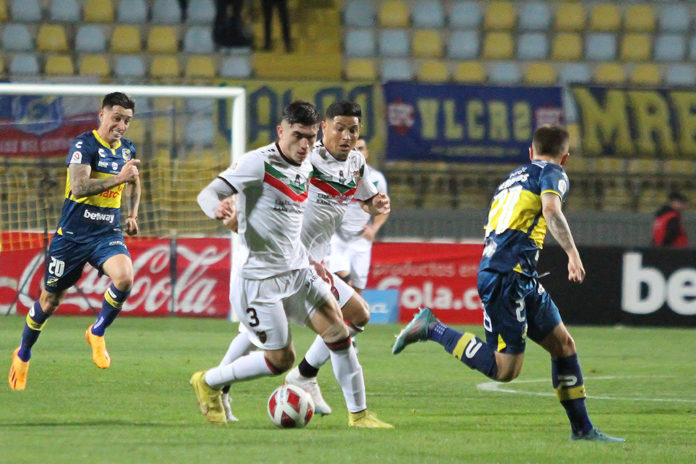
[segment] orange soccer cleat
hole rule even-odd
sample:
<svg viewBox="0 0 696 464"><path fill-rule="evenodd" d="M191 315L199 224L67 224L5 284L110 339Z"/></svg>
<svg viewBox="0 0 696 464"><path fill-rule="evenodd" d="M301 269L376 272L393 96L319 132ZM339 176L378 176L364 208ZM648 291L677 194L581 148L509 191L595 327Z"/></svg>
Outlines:
<svg viewBox="0 0 696 464"><path fill-rule="evenodd" d="M95 364L100 368L105 369L110 367L110 357L106 348L104 336L98 336L91 333L92 324L87 329L85 334L87 342L92 346L92 358Z"/></svg>
<svg viewBox="0 0 696 464"><path fill-rule="evenodd" d="M12 362L8 378L10 387L13 390L24 390L26 386L26 382L29 365L29 361L24 361L20 359L18 355L19 347L13 352Z"/></svg>

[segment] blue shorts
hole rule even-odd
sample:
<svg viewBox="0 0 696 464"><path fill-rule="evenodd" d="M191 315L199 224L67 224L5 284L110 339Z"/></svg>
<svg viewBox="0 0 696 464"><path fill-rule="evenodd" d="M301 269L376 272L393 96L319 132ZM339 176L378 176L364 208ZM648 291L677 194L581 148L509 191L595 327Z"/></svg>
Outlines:
<svg viewBox="0 0 696 464"><path fill-rule="evenodd" d="M89 263L102 273L102 266L110 257L120 254L130 255L125 245L123 236L119 234L112 234L98 238L86 243L80 243L69 240L59 234L55 234L49 247L44 283L44 287L48 292L57 293L69 288L75 284L81 276L85 263Z"/></svg>
<svg viewBox="0 0 696 464"><path fill-rule="evenodd" d="M478 291L484 307L484 323L487 344L495 350L512 354L524 353L527 334L536 343L544 339L558 324L562 322L558 308L537 279L515 272L500 273L493 271L478 271Z"/></svg>

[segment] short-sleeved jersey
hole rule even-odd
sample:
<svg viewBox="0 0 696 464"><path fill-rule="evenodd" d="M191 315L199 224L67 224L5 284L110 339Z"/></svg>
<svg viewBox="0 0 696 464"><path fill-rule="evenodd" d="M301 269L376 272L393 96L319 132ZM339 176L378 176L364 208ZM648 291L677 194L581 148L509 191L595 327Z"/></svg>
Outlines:
<svg viewBox="0 0 696 464"><path fill-rule="evenodd" d="M65 190L65 198L59 223L57 233L72 241L81 242L88 242L95 238L111 233L121 233L120 218L120 211L122 194L125 184L118 185L98 194L77 199L73 194L68 173ZM96 130L83 133L75 138L71 146L66 161L68 168L72 164L85 164L91 167L90 177L99 179L112 177L120 173L125 163L136 156L135 146L128 139L121 139L115 148L111 148L109 144L100 138Z"/></svg>
<svg viewBox="0 0 696 464"><path fill-rule="evenodd" d="M348 207L346 211L337 233L344 239L348 239L362 234L366 225L370 221L371 215L363 210L359 202L354 200ZM369 183L373 184L379 193L388 194L387 182L383 174L376 169L368 165L366 168L366 177Z"/></svg>
<svg viewBox="0 0 696 464"><path fill-rule="evenodd" d="M265 279L289 271L303 268L309 265L306 250L300 242L300 236L309 183L312 171L312 166L309 157L302 163L298 165L283 155L277 142L244 154L235 165L222 172L218 177L233 187L237 192L238 233L240 238L240 257L234 261L241 264L242 277L248 279Z"/></svg>
<svg viewBox="0 0 696 464"><path fill-rule="evenodd" d="M569 180L562 166L548 162L538 160L513 170L498 187L490 205L487 223L485 227L485 238L483 256L479 266L479 270L492 270L500 272L515 271L535 277L539 251L542 247L546 233L546 223L542 213L541 196L547 193L556 194L564 203L569 189Z"/></svg>
<svg viewBox="0 0 696 464"><path fill-rule="evenodd" d="M321 142L317 142L314 147L309 158L313 169L309 194L309 199L302 229L302 242L307 248L313 260L320 262L328 255L331 238L338 228L348 206L353 199L360 200L368 200L378 193L376 187L368 181L365 175L367 166L363 155L357 150L352 150L348 155L345 161L339 161L331 155Z"/></svg>

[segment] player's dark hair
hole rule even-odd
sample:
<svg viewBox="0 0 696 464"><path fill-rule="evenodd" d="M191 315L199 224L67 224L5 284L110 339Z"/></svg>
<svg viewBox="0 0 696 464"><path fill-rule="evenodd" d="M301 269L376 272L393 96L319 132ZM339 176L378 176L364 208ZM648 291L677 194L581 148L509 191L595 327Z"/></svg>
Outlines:
<svg viewBox="0 0 696 464"><path fill-rule="evenodd" d="M102 103L102 108L111 108L114 106L120 106L126 109L131 109L135 113L135 104L134 100L127 95L121 92L113 92L104 96Z"/></svg>
<svg viewBox="0 0 696 464"><path fill-rule="evenodd" d="M360 122L363 114L360 106L358 103L342 100L344 101L338 101L333 103L326 109L325 116L326 119L332 119L337 116L344 116L357 117Z"/></svg>
<svg viewBox="0 0 696 464"><path fill-rule="evenodd" d="M567 150L569 141L569 133L563 128L559 126L549 125L545 125L536 129L534 133L532 145L537 154L551 156L555 158L559 157L565 154Z"/></svg>
<svg viewBox="0 0 696 464"><path fill-rule="evenodd" d="M311 103L304 100L295 100L284 108L282 118L290 124L300 124L306 126L311 126L319 123L321 119L320 114L316 107Z"/></svg>

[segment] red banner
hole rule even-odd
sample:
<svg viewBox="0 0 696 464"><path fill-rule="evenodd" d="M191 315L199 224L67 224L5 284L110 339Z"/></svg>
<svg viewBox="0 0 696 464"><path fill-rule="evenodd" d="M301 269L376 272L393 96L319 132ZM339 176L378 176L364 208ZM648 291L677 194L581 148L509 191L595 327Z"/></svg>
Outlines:
<svg viewBox="0 0 696 464"><path fill-rule="evenodd" d="M167 239L140 238L125 240L132 257L135 275L133 289L120 315L139 316L166 316L172 312L172 298L174 298L174 313L181 316L208 317L227 317L229 313L230 239L209 238L201 239L178 239L176 250L176 284L172 292L171 240ZM44 250L39 248L0 252L0 314L6 313L11 307L18 312L24 314L38 297L44 274ZM103 296L110 282L107 276L99 276L98 270L87 264L77 285L68 290L59 310L59 314L93 314L100 309Z"/></svg>
<svg viewBox="0 0 696 464"><path fill-rule="evenodd" d="M482 307L476 287L478 266L482 251L482 245L457 244L403 243L375 243L372 252L372 265L368 281L368 287L378 289L398 288L400 292L399 321L409 322L419 306L424 305L433 309L439 319L446 323L467 324L481 324L483 319Z"/></svg>

